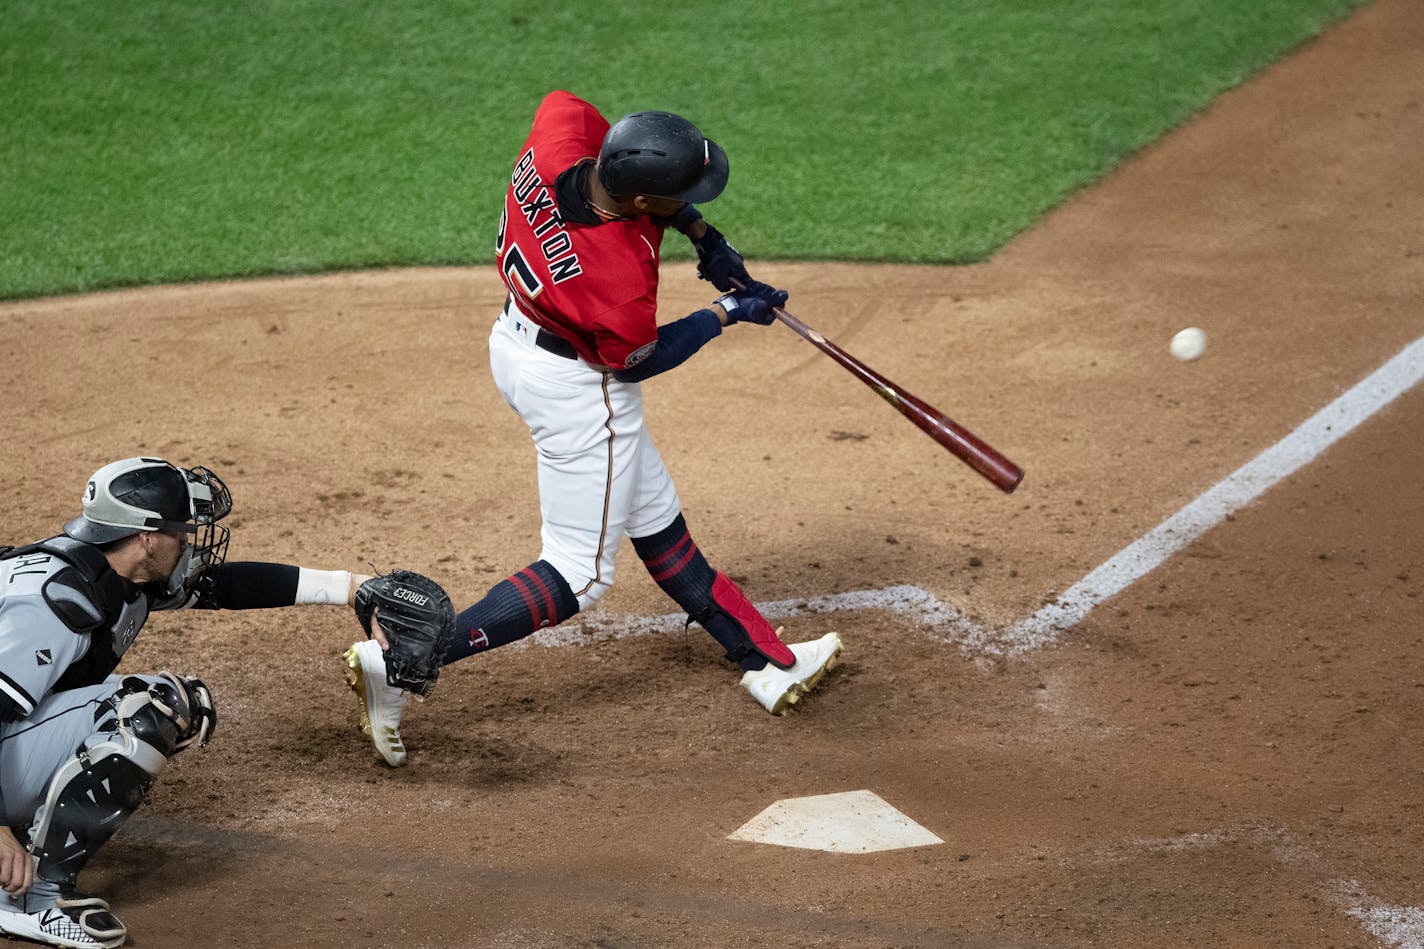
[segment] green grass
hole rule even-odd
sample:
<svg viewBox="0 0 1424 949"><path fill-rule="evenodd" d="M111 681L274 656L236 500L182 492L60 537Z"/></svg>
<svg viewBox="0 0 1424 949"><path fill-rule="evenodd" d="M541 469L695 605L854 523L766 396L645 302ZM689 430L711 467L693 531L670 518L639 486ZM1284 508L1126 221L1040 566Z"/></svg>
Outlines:
<svg viewBox="0 0 1424 949"><path fill-rule="evenodd" d="M171 0L6 0L0 38L0 298L199 278L390 265L488 262L503 184L538 100L551 88L570 88L612 117L644 107L685 113L730 152L733 171L728 192L705 211L752 258L965 262L981 260L1060 201L1355 6L1361 0L1036 0L882 2L733 0L693 6L643 0L588 6L541 0L425 3ZM682 241L669 241L670 255L686 256Z"/></svg>

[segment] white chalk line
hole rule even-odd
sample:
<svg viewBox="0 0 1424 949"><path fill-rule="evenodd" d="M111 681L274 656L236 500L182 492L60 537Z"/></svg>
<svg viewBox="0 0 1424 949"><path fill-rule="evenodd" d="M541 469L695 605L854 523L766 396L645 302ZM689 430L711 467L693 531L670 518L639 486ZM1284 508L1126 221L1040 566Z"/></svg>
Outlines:
<svg viewBox="0 0 1424 949"><path fill-rule="evenodd" d="M1420 338L1290 433L1083 578L1055 601L998 637L1001 650L1012 654L1027 651L1053 640L1058 634L1080 622L1095 606L1126 588L1281 480L1288 477L1424 378L1424 337Z"/></svg>
<svg viewBox="0 0 1424 949"><path fill-rule="evenodd" d="M772 621L799 616L865 609L881 609L907 616L936 631L968 622L958 611L918 586L901 585L875 590L866 590L757 603L757 608L767 619ZM569 623L539 632L530 638L538 645L551 647L576 645L635 636L671 633L683 629L688 620L685 612L648 617L627 617L594 615L578 623Z"/></svg>
<svg viewBox="0 0 1424 949"><path fill-rule="evenodd" d="M1414 907L1389 905L1375 902L1346 908L1347 914L1357 919L1365 930L1385 944L1400 949L1424 949L1424 910ZM1351 881L1342 885L1353 890L1358 886Z"/></svg>
<svg viewBox="0 0 1424 949"><path fill-rule="evenodd" d="M916 621L942 641L958 643L967 653L1016 656L1050 644L1086 617L1099 604L1115 596L1284 478L1288 477L1424 378L1424 341L1421 337L1291 432L1085 576L1047 606L1006 628L984 626L917 585L906 585L759 603L756 607L770 620L822 613L870 609L888 610ZM537 633L532 642L544 646L567 646L632 636L674 632L686 624L685 613L648 617L602 616L595 613L584 620Z"/></svg>

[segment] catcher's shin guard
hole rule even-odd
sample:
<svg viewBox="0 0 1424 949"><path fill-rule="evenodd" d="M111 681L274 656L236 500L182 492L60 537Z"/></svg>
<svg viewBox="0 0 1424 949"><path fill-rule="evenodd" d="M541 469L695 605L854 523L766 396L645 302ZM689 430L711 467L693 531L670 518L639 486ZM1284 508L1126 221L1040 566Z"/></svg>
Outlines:
<svg viewBox="0 0 1424 949"><path fill-rule="evenodd" d="M106 721L51 778L45 799L36 813L30 832L30 850L38 859L37 873L42 879L72 888L82 867L139 806L156 776L165 768L169 757L189 744L208 740L216 715L207 689L197 680L163 673L156 684L130 675L107 703L111 711Z"/></svg>
<svg viewBox="0 0 1424 949"><path fill-rule="evenodd" d="M739 664L754 653L779 668L788 670L796 663L796 657L766 620L733 581L719 570L712 586L712 604L689 616L712 634L726 648L728 659Z"/></svg>

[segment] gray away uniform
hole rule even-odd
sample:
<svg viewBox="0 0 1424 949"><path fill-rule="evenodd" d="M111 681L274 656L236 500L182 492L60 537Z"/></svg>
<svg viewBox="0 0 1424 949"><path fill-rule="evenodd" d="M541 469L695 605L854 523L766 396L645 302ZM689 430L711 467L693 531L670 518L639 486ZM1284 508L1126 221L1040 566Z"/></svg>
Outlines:
<svg viewBox="0 0 1424 949"><path fill-rule="evenodd" d="M291 605L295 600L298 568L272 564L227 564L211 568L195 592L166 599L155 585L137 586L114 573L98 548L63 536L16 549L0 549L0 808L6 822L39 858L35 886L19 900L0 892L0 910L31 913L53 905L61 891L72 890L79 870L134 810L170 756L195 741L205 742L216 720L211 696L199 680L165 673L154 676L112 674L153 609L226 608Z"/></svg>

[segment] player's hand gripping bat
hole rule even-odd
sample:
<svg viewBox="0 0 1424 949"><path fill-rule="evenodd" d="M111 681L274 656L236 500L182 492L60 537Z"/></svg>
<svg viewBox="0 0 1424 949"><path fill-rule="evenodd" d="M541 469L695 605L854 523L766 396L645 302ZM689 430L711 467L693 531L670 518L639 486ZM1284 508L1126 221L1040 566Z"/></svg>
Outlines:
<svg viewBox="0 0 1424 949"><path fill-rule="evenodd" d="M871 388L929 436L1005 493L1011 493L1023 479L1025 471L981 439L938 410L891 381L785 310L777 307L773 312L778 319Z"/></svg>

